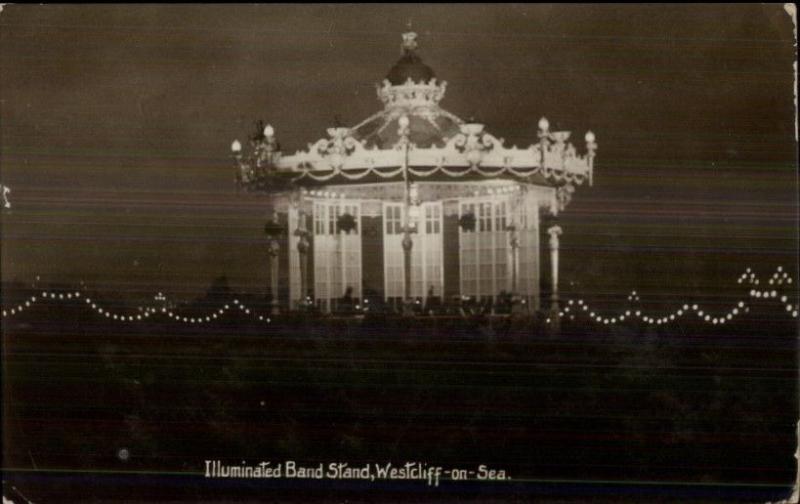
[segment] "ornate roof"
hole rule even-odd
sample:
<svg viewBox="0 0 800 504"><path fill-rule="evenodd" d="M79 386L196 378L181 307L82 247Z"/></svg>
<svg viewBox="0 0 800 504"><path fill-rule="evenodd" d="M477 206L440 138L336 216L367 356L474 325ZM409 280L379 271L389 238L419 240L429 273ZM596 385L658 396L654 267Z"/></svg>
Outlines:
<svg viewBox="0 0 800 504"><path fill-rule="evenodd" d="M596 146L593 133L586 133L586 149L581 153L569 142L570 131L549 131L549 123L543 117L539 124L539 135L528 147L506 146L504 140L491 135L482 124L464 121L439 105L445 94L447 83L436 79L433 72L416 54L416 33L403 34L403 55L377 89L377 95L384 108L355 126L328 128L328 137L307 145L307 149L288 155L276 152L271 162L278 172L292 177L296 183L305 185L360 184L402 180L406 177L416 180L447 180L459 182L508 178L534 185L557 187L562 192L571 194L575 186L592 181L593 162Z"/></svg>
<svg viewBox="0 0 800 504"><path fill-rule="evenodd" d="M409 120L409 139L418 148L442 147L459 132L459 125L464 122L455 115L441 108L439 104L445 94L447 84L436 80L433 70L422 62L416 52L416 34L411 32L403 35L402 56L389 72L388 76L377 88L378 99L383 103L384 109L349 129L350 134L369 148L376 147L380 149L390 148L399 142L399 117L406 116Z"/></svg>

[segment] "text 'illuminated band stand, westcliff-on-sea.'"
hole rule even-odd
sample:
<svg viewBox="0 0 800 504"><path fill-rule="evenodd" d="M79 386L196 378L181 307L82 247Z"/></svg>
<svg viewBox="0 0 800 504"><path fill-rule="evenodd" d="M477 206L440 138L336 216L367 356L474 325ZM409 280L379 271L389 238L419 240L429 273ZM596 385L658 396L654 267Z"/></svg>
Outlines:
<svg viewBox="0 0 800 504"><path fill-rule="evenodd" d="M312 306L324 311L339 311L344 303L362 309L379 305L410 313L411 307L470 300L479 303L509 302L515 312L531 312L540 308L540 266L543 249L550 251L552 307L558 305L558 253L560 228L554 225L542 233L540 214L556 215L568 205L577 185L591 184L596 146L594 135L587 131L585 149L580 154L569 141L569 131L550 131L547 119L539 120L538 141L525 148L509 147L476 122L463 120L439 106L447 87L416 54L416 33L403 34L402 55L377 90L383 109L355 126L328 128L326 137L293 154L281 153L274 127L260 123L246 154L238 140L233 142L237 185L243 190L269 193L271 221L267 222L269 283L268 290L273 312Z"/></svg>

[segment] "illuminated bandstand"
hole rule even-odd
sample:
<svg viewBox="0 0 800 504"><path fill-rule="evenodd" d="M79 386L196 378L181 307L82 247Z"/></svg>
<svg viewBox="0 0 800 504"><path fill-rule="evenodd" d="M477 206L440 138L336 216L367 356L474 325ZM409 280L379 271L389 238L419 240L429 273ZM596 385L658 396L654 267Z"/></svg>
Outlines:
<svg viewBox="0 0 800 504"><path fill-rule="evenodd" d="M403 34L402 55L376 90L384 109L352 127L327 128L327 136L292 154L281 152L274 127L260 123L246 154L238 140L232 144L239 190L270 193L270 220L267 225L269 285L273 313L313 305L324 311L336 311L346 302L354 306L382 304L399 308L469 299L487 304L508 298L517 312L529 312L541 308L540 275L542 250L550 251L552 308L558 310L558 255L560 228L556 225L543 230L541 215L555 216L567 206L577 186L591 184L596 147L594 134L587 132L581 153L569 142L570 131L550 131L547 119L539 120L538 140L526 148L510 147L487 131L483 124L464 120L440 107L446 88L416 53L416 33Z"/></svg>

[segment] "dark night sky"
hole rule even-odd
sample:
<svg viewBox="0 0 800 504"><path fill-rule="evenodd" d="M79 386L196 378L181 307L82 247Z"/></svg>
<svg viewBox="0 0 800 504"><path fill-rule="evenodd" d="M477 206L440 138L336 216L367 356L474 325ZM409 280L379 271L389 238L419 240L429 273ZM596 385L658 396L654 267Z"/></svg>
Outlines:
<svg viewBox="0 0 800 504"><path fill-rule="evenodd" d="M400 36L410 18L419 35L421 57L450 85L442 106L462 117L477 116L497 136L523 147L536 141L537 120L543 115L580 140L587 128L597 133L599 146L594 188L581 187L563 217L563 278L588 290L674 294L726 288L747 265L769 274L780 263L796 273L798 196L792 65L795 59L792 23L781 5L518 5L6 6L0 18L0 181L12 188L13 213L2 215L2 280L83 281L107 293L162 290L188 297L203 291L215 277L226 274L234 288L263 291L266 277L263 198L235 195L229 149L231 139L248 135L256 118L272 122L286 151L319 139L338 114L345 124L355 124L380 108L374 88L399 56Z"/></svg>

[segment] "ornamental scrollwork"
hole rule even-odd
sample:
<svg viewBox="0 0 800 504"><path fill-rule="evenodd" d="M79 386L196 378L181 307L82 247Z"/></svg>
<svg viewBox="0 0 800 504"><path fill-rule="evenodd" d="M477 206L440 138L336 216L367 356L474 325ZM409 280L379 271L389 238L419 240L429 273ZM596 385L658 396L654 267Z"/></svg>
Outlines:
<svg viewBox="0 0 800 504"><path fill-rule="evenodd" d="M327 132L330 138L328 139L322 139L312 146L312 150L322 157L326 158L332 167L337 170L343 166L345 159L349 156L359 147L360 143L350 135L350 129L338 127L336 128L328 128Z"/></svg>
<svg viewBox="0 0 800 504"><path fill-rule="evenodd" d="M490 135L484 132L484 125L475 123L460 124L460 133L453 138L453 145L457 151L465 155L468 162L473 167L479 165L485 153L492 150L495 144L496 139Z"/></svg>
<svg viewBox="0 0 800 504"><path fill-rule="evenodd" d="M557 206L559 211L563 211L571 201L575 190L574 185L569 184L559 187L556 191L556 196Z"/></svg>

